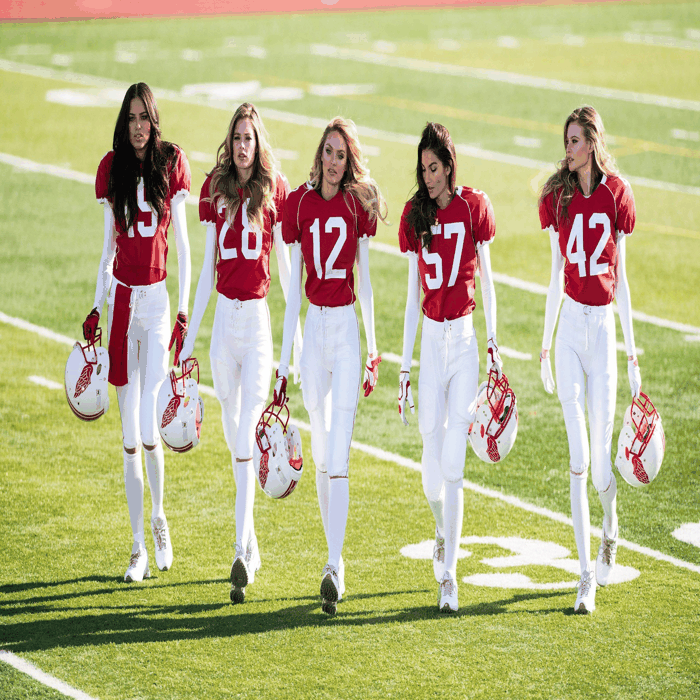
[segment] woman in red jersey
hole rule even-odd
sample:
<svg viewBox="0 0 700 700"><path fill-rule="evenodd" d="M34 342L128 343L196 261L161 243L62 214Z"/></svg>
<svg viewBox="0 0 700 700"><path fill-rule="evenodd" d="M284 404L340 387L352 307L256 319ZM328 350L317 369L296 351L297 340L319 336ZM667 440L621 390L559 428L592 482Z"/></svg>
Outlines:
<svg viewBox="0 0 700 700"><path fill-rule="evenodd" d="M156 418L156 400L160 386L166 377L169 350L175 342L177 358L187 327L187 311L190 287L190 257L185 212L185 202L191 183L189 164L183 151L174 144L161 140L158 109L150 88L142 82L127 89L115 126L112 150L101 160L96 177L96 197L104 206L104 245L98 273L94 305L83 326L85 339L93 339L105 299L109 294L109 382L116 386L123 430L125 488L134 542L125 581L140 581L150 575L144 537L142 443L152 500L151 526L158 569L167 570L172 564L173 554L163 504L164 458ZM179 301L177 319L171 335L169 301L166 285L167 229L172 219L176 242L179 276Z"/></svg>
<svg viewBox="0 0 700 700"><path fill-rule="evenodd" d="M616 482L611 465L611 446L617 382L615 326L612 305L616 299L628 358L628 374L632 395L639 396L641 378L636 356L629 287L625 267L625 238L632 233L635 223L635 202L629 183L621 178L606 147L602 120L594 108L584 105L570 114L564 125L565 157L545 184L539 200L539 211L542 228L549 231L552 256L552 270L546 305L543 343L540 357L542 378L546 392L553 393L555 385L552 375L549 353L560 305L564 299L557 333L555 361L559 396L563 409L570 451L570 490L573 522L581 570L574 612L587 613L594 611L596 583L602 586L608 582L614 565L617 546ZM604 510L602 539L593 573L590 555L590 518L586 487L589 459L591 464L592 479ZM590 433L590 453L584 412L587 403Z"/></svg>
<svg viewBox="0 0 700 700"><path fill-rule="evenodd" d="M418 146L417 192L405 206L399 228L400 249L409 258L409 281L404 326L403 356L399 380L399 412L406 426L406 401L413 410L409 379L413 350L420 312L420 291L424 293L422 307L424 314L421 341L419 427L423 441L422 468L423 489L436 522L436 540L433 559L435 577L439 584L439 610L446 612L458 611L458 588L456 582L456 568L463 517L463 496L462 483L469 427L474 418L477 397L479 362L477 344L471 314L474 308L475 274L479 267L488 341L488 370L495 369L500 377L502 369L496 338L496 301L491 269L489 246L495 235L495 221L490 199L480 190L456 185L456 157L454 145L447 129L440 124L427 123Z"/></svg>
<svg viewBox="0 0 700 700"><path fill-rule="evenodd" d="M244 103L234 113L225 139L218 149L217 163L202 185L199 208L200 219L207 229L204 260L197 287L191 324L180 358L182 362L192 355L196 336L215 284L218 296L210 349L210 356L215 392L221 404L224 435L231 454L236 485L236 535L234 560L231 569L231 602L243 603L247 585L254 582L255 574L261 565L253 517L255 482L253 463L253 446L255 427L263 411L272 371L273 352L269 312L266 299L270 285L270 254L274 242L282 285L286 295L290 276L289 254L281 238L281 215L289 190L288 181L277 168L264 125L254 104Z"/></svg>
<svg viewBox="0 0 700 700"><path fill-rule="evenodd" d="M364 162L356 128L352 121L336 117L326 128L318 146L308 182L291 192L286 204L283 222L283 238L291 247L291 280L284 325L284 338L275 392L276 402L284 401L291 345L301 306L302 260L306 270L305 292L310 304L306 317L301 365L301 380L304 402L310 418L318 498L328 549L328 561L322 572L321 592L323 611L333 615L344 591L344 563L341 555L349 506L348 466L350 446L358 402L361 367L359 328L354 305L355 299L353 270L356 262L358 271L358 292L369 352L365 370L364 395L370 395L377 381L380 358L377 354L374 323L373 296L369 272L369 238L376 234L377 217L384 219L384 201Z"/></svg>

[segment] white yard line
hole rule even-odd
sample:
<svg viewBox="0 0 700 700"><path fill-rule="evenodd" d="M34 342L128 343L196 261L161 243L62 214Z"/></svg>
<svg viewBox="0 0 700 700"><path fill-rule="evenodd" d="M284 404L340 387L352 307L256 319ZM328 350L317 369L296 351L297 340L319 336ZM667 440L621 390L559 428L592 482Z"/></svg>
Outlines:
<svg viewBox="0 0 700 700"><path fill-rule="evenodd" d="M56 690L68 697L78 700L97 700L95 698L42 671L34 665L10 652L4 650L0 650L0 661L1 661L28 675L44 685Z"/></svg>
<svg viewBox="0 0 700 700"><path fill-rule="evenodd" d="M0 70L84 85L88 87L106 88L115 86L125 90L129 85L117 81L86 75L0 59ZM522 167L539 171L554 171L553 163L515 155L488 150L467 144L455 144L457 152L468 157ZM194 104L214 109L219 109L229 112L237 105L237 101L217 99L200 95L184 95L180 92L159 88L153 88L156 97L180 103ZM327 124L325 119L276 110L271 108L262 108L265 117L277 121L324 130ZM633 185L664 191L700 196L700 187L696 187L632 176L625 177ZM386 131L358 125L358 134L365 138L369 138L416 147L419 140L418 136Z"/></svg>
<svg viewBox="0 0 700 700"><path fill-rule="evenodd" d="M448 64L412 58L346 48L323 44L313 44L309 51L316 56L383 66L418 72L504 83L525 87L548 90L581 96L582 95L668 108L700 112L700 101L686 100L659 95L575 83L491 69L484 69L452 64Z"/></svg>
<svg viewBox="0 0 700 700"><path fill-rule="evenodd" d="M33 375L28 376L28 380L38 385L49 389L56 390L60 390L65 389L63 385L50 379L44 377Z"/></svg>
<svg viewBox="0 0 700 700"><path fill-rule="evenodd" d="M531 513L543 516L560 523L572 526L571 517L526 502L515 496L511 496L463 479L463 487L478 494L501 501ZM624 539L619 539L619 545L638 553L696 573L700 573L700 566L696 565ZM352 448L377 458L390 462L417 472L421 472L421 465L417 462L402 456L353 440L351 444ZM43 337L52 339L64 344L66 340L72 342L66 337L22 320L12 318L0 312L0 322L5 322L31 332L37 333ZM200 392L205 395L216 397L213 387L200 383ZM310 432L310 424L293 418L292 422L305 431ZM591 527L591 533L599 538L602 534L599 528Z"/></svg>

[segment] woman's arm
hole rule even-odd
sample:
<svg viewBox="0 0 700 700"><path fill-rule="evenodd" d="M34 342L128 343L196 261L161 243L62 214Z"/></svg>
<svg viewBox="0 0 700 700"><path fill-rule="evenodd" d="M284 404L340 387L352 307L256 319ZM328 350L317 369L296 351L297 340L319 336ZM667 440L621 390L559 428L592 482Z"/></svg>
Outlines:
<svg viewBox="0 0 700 700"><path fill-rule="evenodd" d="M418 254L408 252L408 258L409 264L407 294L404 318L403 345L401 369L399 375L399 393L398 397L399 413L404 425L409 425L406 416L406 400L408 402L411 412L415 414L414 403L410 386L410 372L414 345L420 314L420 280L418 272Z"/></svg>
<svg viewBox="0 0 700 700"><path fill-rule="evenodd" d="M622 233L618 239L618 253L616 267L617 284L616 289L616 299L628 360L628 376L632 397L638 397L641 389L641 376L636 355L636 349L633 329L631 301L628 280L626 274L626 252L625 237Z"/></svg>
<svg viewBox="0 0 700 700"><path fill-rule="evenodd" d="M481 288L488 342L487 347L487 373L494 369L500 379L503 366L498 349L496 333L497 329L497 304L490 259L490 246L486 244L481 244L476 246L479 260L481 283Z"/></svg>
<svg viewBox="0 0 700 700"><path fill-rule="evenodd" d="M373 292L370 279L369 262L369 238L365 237L359 240L357 252L358 278L358 296L360 303L368 349L368 357L365 369L363 387L365 397L369 396L378 382L378 365L382 358L377 355L374 315Z"/></svg>
<svg viewBox="0 0 700 700"><path fill-rule="evenodd" d="M564 295L563 288L565 260L561 253L559 246L558 234L550 228L550 244L552 257L550 282L547 294L542 348L540 356L541 368L541 377L545 390L549 393L553 393L555 384L551 368L551 361L549 355L553 338L554 329Z"/></svg>
<svg viewBox="0 0 700 700"><path fill-rule="evenodd" d="M215 223L208 223L206 229L206 239L203 264L197 286L191 320L182 350L179 356L179 361L183 362L192 356L196 337L214 287L216 258L216 227Z"/></svg>

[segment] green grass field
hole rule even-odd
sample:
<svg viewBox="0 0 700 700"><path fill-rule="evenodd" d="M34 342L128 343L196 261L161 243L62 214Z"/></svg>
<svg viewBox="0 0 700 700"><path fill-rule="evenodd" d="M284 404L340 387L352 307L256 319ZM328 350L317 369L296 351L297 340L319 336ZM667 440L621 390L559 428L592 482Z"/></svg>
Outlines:
<svg viewBox="0 0 700 700"><path fill-rule="evenodd" d="M700 294L700 3L608 2L597 4L80 22L0 24L0 314L4 370L0 376L0 542L0 651L11 652L93 698L595 698L697 698L700 694L700 547L672 534L685 523L700 526ZM317 508L309 434L303 431L306 473L292 498L276 503L257 492L255 517L263 564L243 606L230 605L228 575L233 552L235 487L216 399L206 395L202 445L187 455L166 454L166 506L175 552L174 568L140 584L123 584L131 538L123 486L119 414L114 391L107 416L93 424L80 423L68 409L63 391L30 382L33 375L61 384L69 346L5 321L11 316L75 339L92 301L102 242L102 210L94 201L94 173L110 142L125 86L143 79L156 90L164 137L181 145L190 158L196 197L235 107L248 97L258 105L292 187L305 180L324 123L338 113L357 121L373 173L389 203L390 225L379 227L377 242L396 246L399 214L414 185L416 142L426 120L443 121L459 145L459 182L486 190L494 204L498 233L491 252L497 282L499 343L533 359L503 358L521 411L517 443L505 463L490 467L467 454L463 558L459 561L460 613L448 619L438 614L432 567L422 557L434 529L417 473L391 456L420 462L421 445L416 416L404 430L396 410L398 364L383 361L379 387L359 406L354 437L360 445L387 451L385 459L358 448L351 453L351 505L345 547L347 597L332 620L321 612L317 589L327 550ZM569 507L568 449L560 403L541 389L538 358L542 328L550 259L548 240L540 231L535 199L550 166L562 156L562 124L569 111L586 101L601 111L621 172L633 182L639 220L627 252L633 309L654 318L634 321L644 387L663 416L667 445L663 470L650 488L635 491L618 478L621 537L618 559L625 581L598 590L596 612L587 618L572 615L577 558ZM380 352L401 354L407 263L375 247L371 263ZM4 663L0 665L0 698L65 698ZM204 233L194 206L188 208L194 294L203 256ZM204 384L211 385L208 351L215 304L211 301L196 342ZM269 297L276 354L281 344L284 301L275 276ZM620 352L616 430L629 400L624 354ZM308 421L297 386L291 390L293 414ZM592 526L599 527L603 512L590 485ZM171 310L177 297L176 257L171 253ZM474 316L482 351L485 346L481 300Z"/></svg>

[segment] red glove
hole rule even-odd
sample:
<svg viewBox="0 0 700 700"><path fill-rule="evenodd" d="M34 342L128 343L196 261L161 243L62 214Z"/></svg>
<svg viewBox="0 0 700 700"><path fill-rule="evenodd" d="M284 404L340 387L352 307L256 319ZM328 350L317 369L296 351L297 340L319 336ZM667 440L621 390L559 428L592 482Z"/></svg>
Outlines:
<svg viewBox="0 0 700 700"><path fill-rule="evenodd" d="M279 374L279 369L276 372L276 381L273 396L273 401L276 406L282 406L286 399L287 376Z"/></svg>
<svg viewBox="0 0 700 700"><path fill-rule="evenodd" d="M188 324L188 319L187 314L180 312L177 317L172 333L168 350L170 351L175 343L175 348L176 348L174 357L173 366L179 366L179 358L187 332Z"/></svg>
<svg viewBox="0 0 700 700"><path fill-rule="evenodd" d="M367 397L371 394L378 381L378 366L381 361L381 356L377 356L376 358L371 358L368 356L364 374L364 381L363 386L364 392L364 396Z"/></svg>
<svg viewBox="0 0 700 700"><path fill-rule="evenodd" d="M83 331L84 339L90 343L94 342L95 335L99 322L100 315L95 307L87 316L83 324Z"/></svg>

